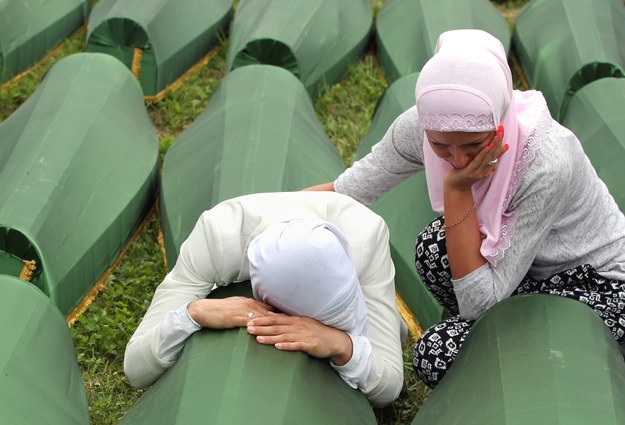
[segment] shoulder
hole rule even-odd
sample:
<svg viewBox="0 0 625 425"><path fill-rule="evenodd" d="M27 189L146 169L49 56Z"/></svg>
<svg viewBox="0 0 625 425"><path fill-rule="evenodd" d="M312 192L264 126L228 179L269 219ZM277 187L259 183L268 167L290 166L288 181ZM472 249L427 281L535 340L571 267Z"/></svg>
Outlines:
<svg viewBox="0 0 625 425"><path fill-rule="evenodd" d="M419 119L416 107L415 105L405 111L396 118L391 127L393 139L397 141L406 140L414 145L415 139L423 140L423 127Z"/></svg>
<svg viewBox="0 0 625 425"><path fill-rule="evenodd" d="M401 173L404 169L403 161L407 161L410 163L422 164L423 150L424 130L419 120L415 105L399 115L390 126L381 142L373 146L372 151L378 159L383 165L385 169L394 173Z"/></svg>
<svg viewBox="0 0 625 425"><path fill-rule="evenodd" d="M536 142L536 146L528 147L535 150L535 156L528 170L528 174L536 174L536 177L550 177L553 179L566 179L570 178L573 172L579 165L586 160L585 154L576 136L569 130L554 120L553 120L545 136L542 140L534 141L529 142Z"/></svg>
<svg viewBox="0 0 625 425"><path fill-rule="evenodd" d="M354 227L361 227L360 232L366 234L368 226L383 223L382 218L367 207L349 196L329 191L295 191L293 192L273 192L259 193L241 196L224 201L203 213L200 219L207 224L240 223L240 227L248 228L283 221L314 218L330 222L343 231L343 227L350 229Z"/></svg>
<svg viewBox="0 0 625 425"><path fill-rule="evenodd" d="M574 185L586 178L586 174L591 171L591 167L578 139L571 131L561 125L554 119L545 133L539 137L530 140L523 156L529 158L530 162L523 174L520 186L516 196L517 200L526 196L538 194L544 198L549 197L561 198L567 195Z"/></svg>

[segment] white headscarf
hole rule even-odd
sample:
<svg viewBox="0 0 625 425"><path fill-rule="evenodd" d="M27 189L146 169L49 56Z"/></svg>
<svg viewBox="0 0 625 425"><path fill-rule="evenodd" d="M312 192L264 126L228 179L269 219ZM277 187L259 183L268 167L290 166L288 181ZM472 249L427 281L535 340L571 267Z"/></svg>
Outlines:
<svg viewBox="0 0 625 425"><path fill-rule="evenodd" d="M348 241L339 229L330 223L314 220L296 220L272 225L250 242L247 255L250 267L250 277L254 297L279 309L287 314L310 317L326 325L334 327L354 335L367 335L367 312L363 294L361 290Z"/></svg>

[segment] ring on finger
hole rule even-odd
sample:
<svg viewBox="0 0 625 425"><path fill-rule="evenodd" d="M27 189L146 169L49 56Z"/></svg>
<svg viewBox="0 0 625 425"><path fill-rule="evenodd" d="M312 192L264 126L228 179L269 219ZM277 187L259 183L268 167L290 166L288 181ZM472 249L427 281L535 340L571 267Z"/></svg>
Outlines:
<svg viewBox="0 0 625 425"><path fill-rule="evenodd" d="M249 312L247 315L248 319L252 319L254 315L254 312Z"/></svg>
<svg viewBox="0 0 625 425"><path fill-rule="evenodd" d="M493 166L497 164L498 160L496 157L495 159L493 159L489 161L488 160L488 165L491 166Z"/></svg>

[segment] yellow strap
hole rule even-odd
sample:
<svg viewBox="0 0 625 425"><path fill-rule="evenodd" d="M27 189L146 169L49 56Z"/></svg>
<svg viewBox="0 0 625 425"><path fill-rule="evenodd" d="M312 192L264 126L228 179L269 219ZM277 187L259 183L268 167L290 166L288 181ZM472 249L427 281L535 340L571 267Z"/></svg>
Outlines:
<svg viewBox="0 0 625 425"><path fill-rule="evenodd" d="M19 279L29 282L32 280L33 273L36 269L36 261L34 260L21 260L24 265L19 275Z"/></svg>
<svg viewBox="0 0 625 425"><path fill-rule="evenodd" d="M141 61L143 54L143 50L139 48L135 48L134 50L131 68L131 71L137 80L140 80L141 62Z"/></svg>
<svg viewBox="0 0 625 425"><path fill-rule="evenodd" d="M65 42L69 39L79 36L80 35L81 37L86 30L86 24L84 24L71 35L48 53L31 67L17 75L13 76L10 80L6 81L0 85L0 89L12 87L18 84L20 80L36 71L41 67L48 64L54 56L63 54L64 50L66 47ZM57 58L53 60L56 62Z"/></svg>
<svg viewBox="0 0 625 425"><path fill-rule="evenodd" d="M396 293L396 298L399 312L406 323L410 334L416 341L423 333L423 331L410 310L407 305L398 293Z"/></svg>
<svg viewBox="0 0 625 425"><path fill-rule="evenodd" d="M155 213L158 202L158 197L154 204L143 220L139 225L133 234L111 266L103 273L90 290L83 298L80 302L66 318L66 322L70 328L86 310L104 288L108 278L112 274L113 270L119 266L130 246L140 235L144 228Z"/></svg>
<svg viewBox="0 0 625 425"><path fill-rule="evenodd" d="M144 100L146 104L153 104L158 102L164 98L168 91L174 91L178 89L190 76L196 73L203 67L216 55L217 55L224 46L223 45L219 45L215 47L206 55L199 61L189 69L180 77L158 93L152 96L144 96Z"/></svg>

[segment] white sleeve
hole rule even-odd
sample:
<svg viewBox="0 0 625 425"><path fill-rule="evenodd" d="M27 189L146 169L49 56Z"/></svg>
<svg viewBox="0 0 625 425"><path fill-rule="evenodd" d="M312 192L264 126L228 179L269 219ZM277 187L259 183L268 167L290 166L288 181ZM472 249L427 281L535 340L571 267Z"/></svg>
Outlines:
<svg viewBox="0 0 625 425"><path fill-rule="evenodd" d="M381 218L377 217L378 221L365 223L373 235L367 240L362 242L362 246L351 245L359 275L359 279L367 307L369 328L367 338L353 338L355 353L354 366L347 366L350 371L345 373L352 382L358 382L358 386L374 406L379 407L389 404L398 397L403 386L403 362L400 336L403 322L397 307L396 294L394 281L395 271L391 258L387 226ZM367 351L370 345L371 354Z"/></svg>
<svg viewBox="0 0 625 425"><path fill-rule="evenodd" d="M144 387L153 383L174 363L175 359L171 360L171 356L166 355L162 358L158 355L169 350L161 348L161 326L167 314L192 301L205 298L211 291L215 285L222 282L224 274L224 259L221 235L218 227L211 224L211 210L201 216L188 238L182 245L176 264L156 290L148 310L126 346L124 361L124 371L131 386ZM230 257L236 257L237 253L233 248ZM237 226L233 219L232 227ZM167 340L167 331L164 332Z"/></svg>
<svg viewBox="0 0 625 425"><path fill-rule="evenodd" d="M351 359L344 365L338 366L330 362L331 366L336 370L344 381L352 388L362 390L365 386L367 379L371 374L372 369L374 365L374 358L371 345L368 338L364 336L356 336L348 334L352 341L353 350Z"/></svg>

